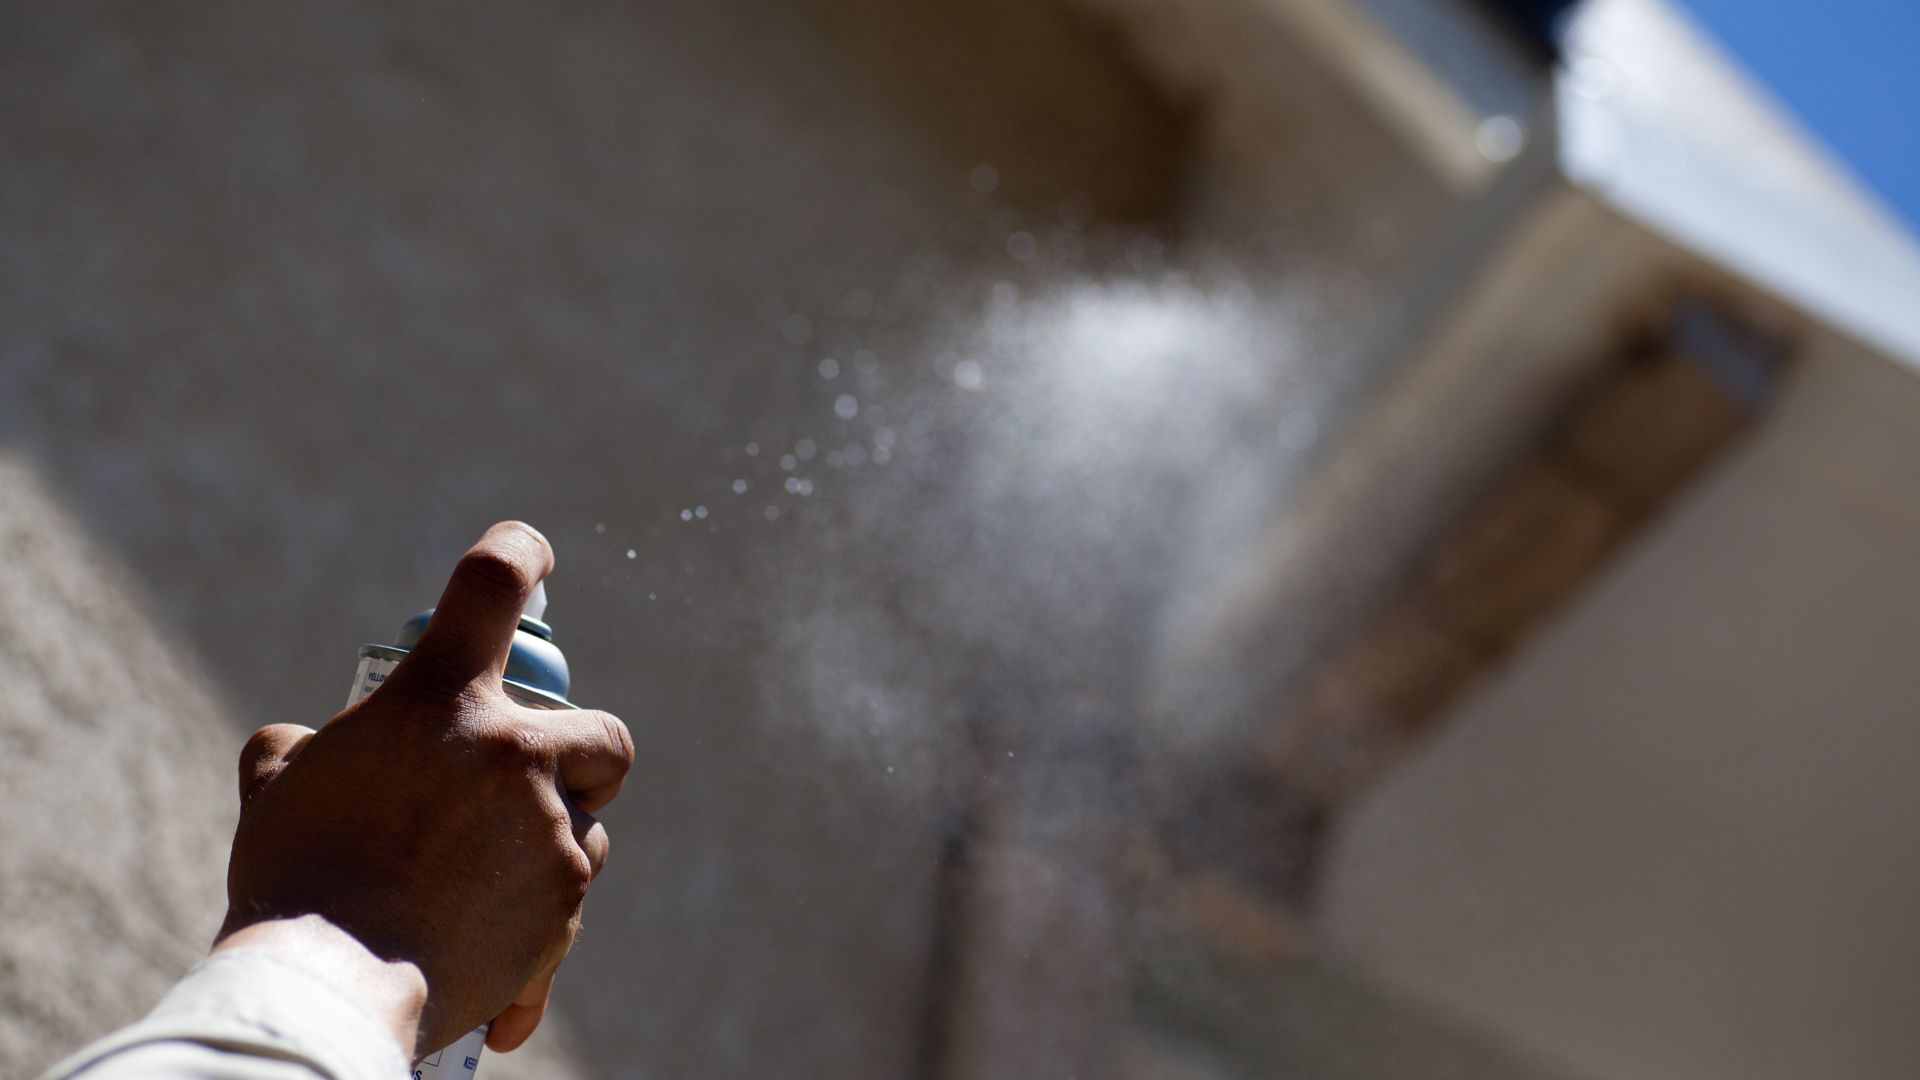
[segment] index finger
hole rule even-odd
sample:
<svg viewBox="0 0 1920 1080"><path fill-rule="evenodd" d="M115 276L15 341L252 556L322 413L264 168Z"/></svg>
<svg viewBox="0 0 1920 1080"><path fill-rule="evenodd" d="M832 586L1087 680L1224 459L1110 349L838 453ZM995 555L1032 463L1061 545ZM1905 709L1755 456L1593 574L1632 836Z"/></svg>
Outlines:
<svg viewBox="0 0 1920 1080"><path fill-rule="evenodd" d="M553 569L553 555L547 540L535 529L516 520L494 524L459 560L425 630L403 664L428 669L449 682L468 682L487 677L496 682L504 671L521 614L534 588Z"/></svg>
<svg viewBox="0 0 1920 1080"><path fill-rule="evenodd" d="M536 714L541 733L554 752L556 779L577 807L590 814L599 811L617 795L636 755L629 728L618 718L601 710L582 709L567 711L543 711Z"/></svg>

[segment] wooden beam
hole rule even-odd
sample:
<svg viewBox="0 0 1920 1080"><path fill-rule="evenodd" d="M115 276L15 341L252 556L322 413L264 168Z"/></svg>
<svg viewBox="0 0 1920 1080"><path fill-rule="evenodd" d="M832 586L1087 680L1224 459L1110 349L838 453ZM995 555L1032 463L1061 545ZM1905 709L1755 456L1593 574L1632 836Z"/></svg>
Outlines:
<svg viewBox="0 0 1920 1080"><path fill-rule="evenodd" d="M1626 346L1590 389L1574 398L1564 419L1459 519L1357 637L1310 676L1305 693L1281 715L1263 749L1267 767L1314 806L1332 809L1352 797L1414 746L1457 701L1594 580L1625 544L1753 424L1778 348L1694 300L1686 302L1665 334ZM1697 329L1709 319L1719 325L1711 335Z"/></svg>

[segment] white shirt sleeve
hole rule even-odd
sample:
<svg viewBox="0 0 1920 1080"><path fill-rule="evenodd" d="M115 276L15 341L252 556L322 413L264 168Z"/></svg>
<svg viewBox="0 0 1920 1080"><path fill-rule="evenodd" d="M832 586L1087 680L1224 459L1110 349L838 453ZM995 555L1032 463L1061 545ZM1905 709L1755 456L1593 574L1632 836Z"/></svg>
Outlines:
<svg viewBox="0 0 1920 1080"><path fill-rule="evenodd" d="M219 952L201 963L176 985L146 1018L108 1036L64 1060L42 1076L46 1080L406 1080L409 1066L390 1030L361 1005L323 979L275 953L239 948Z"/></svg>

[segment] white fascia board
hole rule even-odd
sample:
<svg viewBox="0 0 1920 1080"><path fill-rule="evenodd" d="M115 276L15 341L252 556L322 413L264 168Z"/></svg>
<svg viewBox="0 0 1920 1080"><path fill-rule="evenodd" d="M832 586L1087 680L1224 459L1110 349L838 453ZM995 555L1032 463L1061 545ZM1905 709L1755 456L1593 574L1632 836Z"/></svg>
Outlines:
<svg viewBox="0 0 1920 1080"><path fill-rule="evenodd" d="M1911 367L1920 368L1920 250L1911 234L1682 16L1660 0L1590 0L1569 31L1569 62L1557 79L1552 123L1560 167L1570 182L1618 212L1818 321Z"/></svg>

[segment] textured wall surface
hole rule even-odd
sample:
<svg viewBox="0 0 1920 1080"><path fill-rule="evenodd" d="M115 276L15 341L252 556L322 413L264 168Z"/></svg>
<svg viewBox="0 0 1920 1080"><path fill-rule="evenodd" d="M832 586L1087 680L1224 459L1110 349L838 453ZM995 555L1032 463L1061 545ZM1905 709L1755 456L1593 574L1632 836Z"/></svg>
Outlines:
<svg viewBox="0 0 1920 1080"><path fill-rule="evenodd" d="M1763 430L1655 528L1418 758L1378 787L1347 822L1329 865L1322 931L1336 951L1378 983L1578 1076L1672 1078L1907 1077L1920 1068L1910 1005L1920 993L1914 913L1920 870L1910 830L1920 805L1910 770L1920 742L1913 720L1920 618L1920 483L1914 471L1920 400L1912 373L1830 342L1808 351Z"/></svg>
<svg viewBox="0 0 1920 1080"><path fill-rule="evenodd" d="M0 439L69 509L61 530L39 526L40 503L10 501L8 651L31 639L65 664L106 669L99 681L35 671L5 702L9 808L65 790L99 791L85 818L98 846L75 849L40 835L49 810L7 813L0 840L7 862L5 1074L17 1075L140 1010L201 947L214 921L229 804L228 749L260 721L324 719L343 698L355 650L434 598L451 558L491 519L520 515L545 529L561 553L551 615L573 660L580 697L630 719L643 760L610 822L619 852L593 902L554 1025L590 1075L900 1075L919 1029L938 785L927 780L928 739L822 733L817 714L853 731L839 700L808 700L809 679L786 675L788 612L772 610L769 589L831 568L835 545L799 518L830 511L825 468L812 501L785 493L776 459L802 436L877 444L832 411L839 391L945 377L924 344L1018 266L1006 244L1016 224L1047 241L1067 200L1091 247L1120 243L1096 222L1151 220L1169 201L1176 126L1096 29L1054 10L1016 3L899 5L850 0L797 7L726 3L585 4L554 11L509 5L63 5L0 11L0 325ZM153 623L65 616L37 626L12 597L88 576L79 538L91 538L152 600ZM135 820L150 821L182 855L136 844ZM109 752L67 745L83 721ZM830 386L816 364L837 352L847 372ZM127 925L124 955L99 943Z"/></svg>
<svg viewBox="0 0 1920 1080"><path fill-rule="evenodd" d="M642 760L609 821L616 845L547 1032L491 1076L910 1076L955 1000L1002 1004L941 1037L977 1042L981 1063L1086 1061L1113 1009L1109 896L1073 837L1105 837L1137 807L1119 785L1167 610L1265 517L1317 431L1333 339L1439 203L1434 189L1284 44L1251 33L1118 31L1077 7L1021 2L657 0L566 5L77 3L0 8L0 443L9 458L1 630L30 690L0 697L6 785L3 1072L15 1075L141 1010L215 924L232 748L259 722L324 720L343 698L355 650L434 598L452 558L491 520L516 515L540 525L560 552L550 611L584 702L617 710L633 726ZM968 941L1010 951L959 972L932 970L938 862L980 790L1010 793L994 820L1028 841ZM61 789L98 792L85 817L99 847L54 848L26 813ZM1062 988L1065 1057L1023 1046L1050 986ZM34 591L92 580L78 614L33 624ZM1128 57L1131 39L1187 73L1164 95ZM1304 292L1292 251L1351 256ZM1250 78L1209 83L1205 51L1228 44ZM108 672L75 698L58 660ZM1075 943L1062 969L1024 937ZM110 751L72 740L78 711ZM172 839L136 848L134 820ZM1209 258L1182 253L1182 221Z"/></svg>
<svg viewBox="0 0 1920 1080"><path fill-rule="evenodd" d="M121 566L94 544L16 455L0 453L0 678L7 689L0 711L0 790L6 794L5 837L0 853L0 1071L20 1076L94 1034L102 1018L137 1016L205 949L224 909L225 838L232 828L231 724L199 668L160 629Z"/></svg>
<svg viewBox="0 0 1920 1080"><path fill-rule="evenodd" d="M775 459L808 432L827 442L838 388L911 380L936 357L913 351L1016 266L1006 245L1016 223L1047 240L1069 198L1078 222L1149 220L1167 205L1176 128L1100 35L1069 16L1018 4L896 6L857 0L791 9L743 4L578 5L559 13L502 5L62 5L0 13L0 234L0 437L71 510L65 527L8 541L14 592L87 576L77 537L103 545L153 599L154 624L62 618L38 627L46 653L110 675L63 699L64 674L28 672L29 697L7 697L8 765L37 779L7 787L9 806L58 789L98 789L89 850L34 839L44 814L8 813L7 1001L40 1003L6 1024L10 1076L137 1012L199 949L213 920L229 796L225 748L258 721L325 718L343 695L355 648L430 601L451 558L490 519L515 514L541 524L561 552L552 616L575 664L580 696L632 721L643 762L610 822L620 851L595 900L557 1015L594 1075L888 1075L905 1071L919 1027L937 786L870 735L827 737L813 719L843 703L805 700L808 679L767 676L788 622L768 612L767 589L834 556L831 542L800 542L804 498L786 495ZM90 716L111 751L93 755L60 740ZM178 859L133 841L139 818L185 849ZM36 629L10 605L9 652ZM815 368L835 351L848 369L835 388ZM9 514L34 527L40 504L12 500ZM72 772L36 771L16 744ZM98 942L125 923L126 956ZM918 726L900 753L930 752Z"/></svg>

